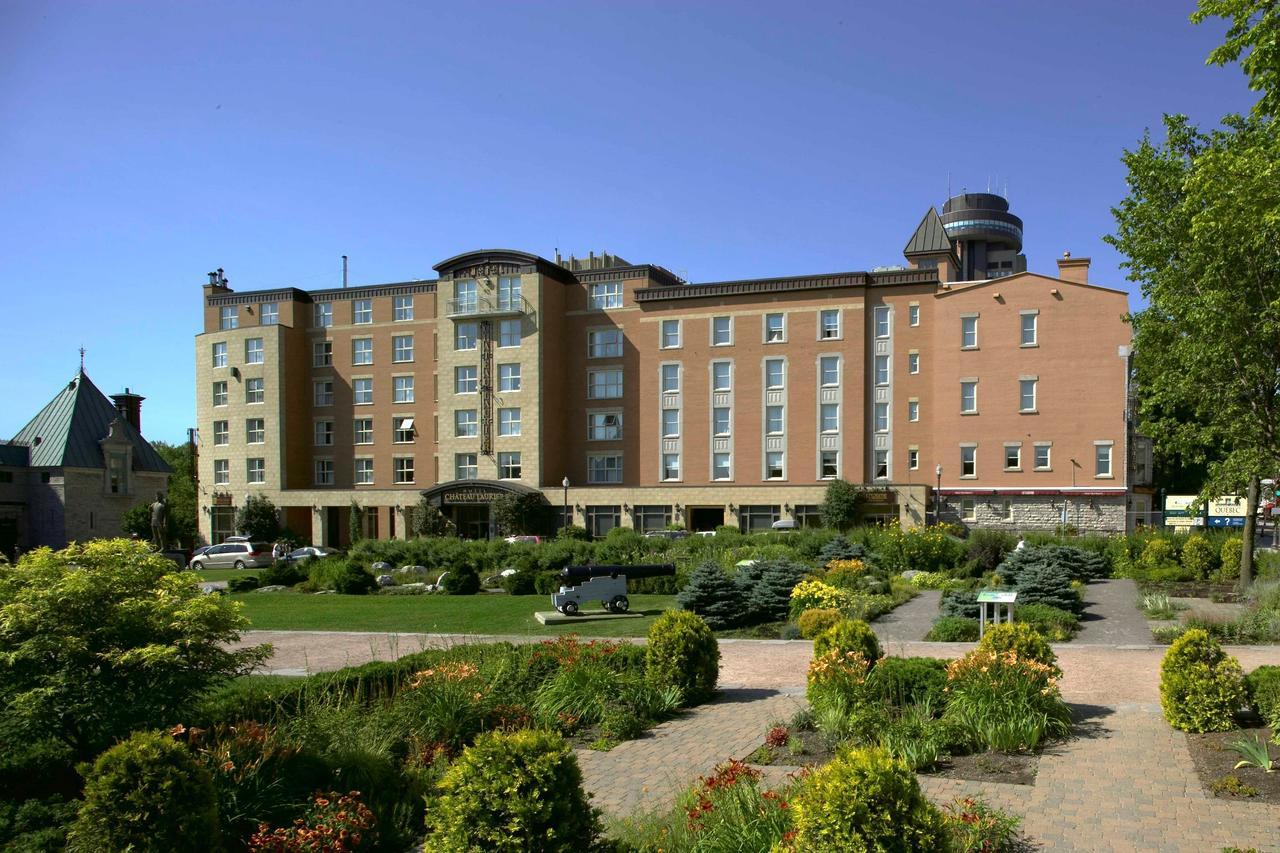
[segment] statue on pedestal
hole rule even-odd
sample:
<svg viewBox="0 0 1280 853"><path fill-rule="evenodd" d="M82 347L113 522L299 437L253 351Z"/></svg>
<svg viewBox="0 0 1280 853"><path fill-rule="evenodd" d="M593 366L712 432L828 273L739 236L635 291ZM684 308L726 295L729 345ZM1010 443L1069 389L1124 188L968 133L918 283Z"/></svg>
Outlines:
<svg viewBox="0 0 1280 853"><path fill-rule="evenodd" d="M167 543L168 521L168 512L165 497L162 492L156 492L156 500L150 507L151 536L152 542L157 550L164 550Z"/></svg>

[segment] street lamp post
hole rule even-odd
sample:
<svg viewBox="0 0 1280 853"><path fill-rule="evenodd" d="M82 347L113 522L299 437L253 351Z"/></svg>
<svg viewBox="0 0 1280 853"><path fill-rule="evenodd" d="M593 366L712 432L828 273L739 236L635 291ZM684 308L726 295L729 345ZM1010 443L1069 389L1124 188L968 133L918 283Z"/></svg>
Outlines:
<svg viewBox="0 0 1280 853"><path fill-rule="evenodd" d="M561 484L564 490L564 498L562 520L562 528L567 528L569 526L568 491L570 484L567 474L563 479Z"/></svg>
<svg viewBox="0 0 1280 853"><path fill-rule="evenodd" d="M940 485L943 468L939 462L935 467L936 485L934 498L935 510L935 525L940 524L940 511L941 507L940 500Z"/></svg>

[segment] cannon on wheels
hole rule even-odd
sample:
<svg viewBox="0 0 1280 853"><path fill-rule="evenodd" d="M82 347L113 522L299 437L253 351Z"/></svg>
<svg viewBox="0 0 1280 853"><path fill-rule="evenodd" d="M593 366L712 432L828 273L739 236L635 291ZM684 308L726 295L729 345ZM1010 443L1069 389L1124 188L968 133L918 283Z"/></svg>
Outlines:
<svg viewBox="0 0 1280 853"><path fill-rule="evenodd" d="M599 601L606 610L612 613L625 613L630 609L626 583L628 578L643 578L675 575L675 566L671 564L647 564L630 566L614 565L600 565L568 566L561 571L562 584L558 593L552 594L553 604L558 611L566 615L576 615L586 601Z"/></svg>

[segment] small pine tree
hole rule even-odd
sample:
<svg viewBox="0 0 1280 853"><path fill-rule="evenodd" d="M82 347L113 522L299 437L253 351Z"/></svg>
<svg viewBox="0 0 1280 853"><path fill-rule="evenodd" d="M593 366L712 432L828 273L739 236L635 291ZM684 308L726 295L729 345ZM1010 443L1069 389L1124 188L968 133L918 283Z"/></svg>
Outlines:
<svg viewBox="0 0 1280 853"><path fill-rule="evenodd" d="M821 517L824 525L844 532L852 527L857 520L863 499L863 493L850 483L842 479L836 479L828 486L824 500L821 506Z"/></svg>
<svg viewBox="0 0 1280 853"><path fill-rule="evenodd" d="M1020 573L1019 580L1015 587L1018 593L1017 604L1044 604L1079 614L1083 609L1080 599L1071 585L1071 576L1061 565L1049 560L1045 560L1026 566Z"/></svg>
<svg viewBox="0 0 1280 853"><path fill-rule="evenodd" d="M787 560L759 561L754 568L758 571L758 579L747 591L748 610L753 620L760 622L781 621L788 617L790 605L790 596L794 587L810 573L804 565Z"/></svg>
<svg viewBox="0 0 1280 853"><path fill-rule="evenodd" d="M718 630L735 626L744 621L746 614L746 605L742 588L731 579L718 562L709 559L698 566L691 575L685 587L677 596L677 602L681 607L702 617L712 629Z"/></svg>
<svg viewBox="0 0 1280 853"><path fill-rule="evenodd" d="M359 504L353 499L351 502L349 510L349 532L350 544L353 548L363 537L364 532L363 523L363 511Z"/></svg>
<svg viewBox="0 0 1280 853"><path fill-rule="evenodd" d="M859 551L865 553L861 546L851 543L842 535L837 535L821 547L818 556L818 563L824 567L833 560L844 560L857 558L863 555Z"/></svg>

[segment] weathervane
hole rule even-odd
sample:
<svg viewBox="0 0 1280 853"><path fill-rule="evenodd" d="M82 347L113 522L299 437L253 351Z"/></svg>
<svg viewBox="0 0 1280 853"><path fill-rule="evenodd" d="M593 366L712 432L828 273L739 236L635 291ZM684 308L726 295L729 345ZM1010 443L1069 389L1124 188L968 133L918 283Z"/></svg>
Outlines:
<svg viewBox="0 0 1280 853"><path fill-rule="evenodd" d="M82 345L79 349L80 361L80 370L83 374L84 369L85 357L86 350Z"/></svg>

